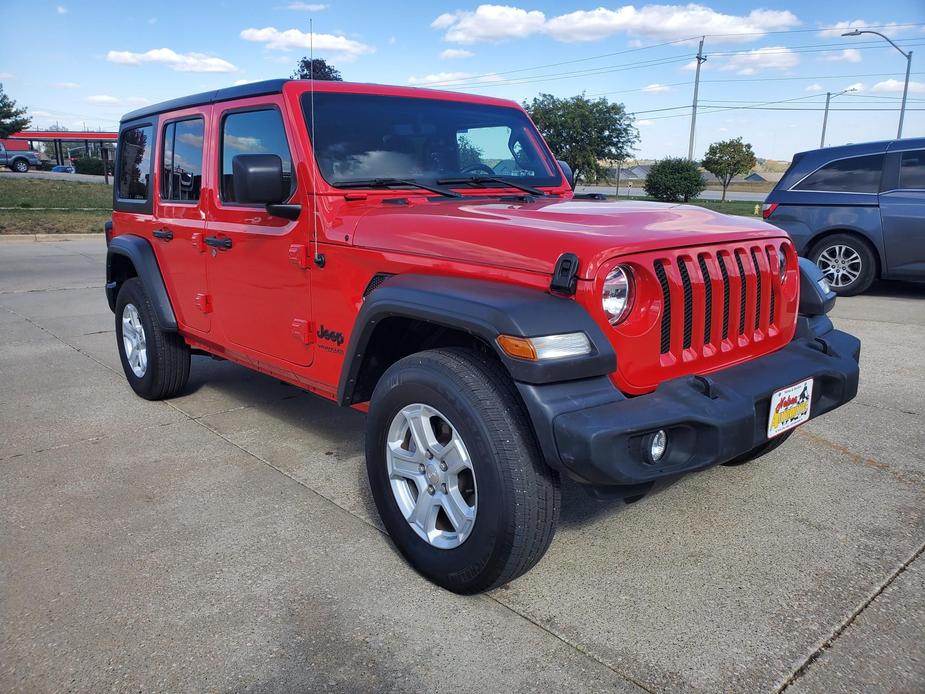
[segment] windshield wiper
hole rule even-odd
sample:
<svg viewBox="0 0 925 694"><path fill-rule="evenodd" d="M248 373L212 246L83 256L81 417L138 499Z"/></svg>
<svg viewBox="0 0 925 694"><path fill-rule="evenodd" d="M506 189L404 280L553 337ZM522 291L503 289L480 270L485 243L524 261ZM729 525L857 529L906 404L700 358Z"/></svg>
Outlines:
<svg viewBox="0 0 925 694"><path fill-rule="evenodd" d="M395 186L403 186L419 188L448 197L455 198L463 197L462 195L448 189L419 182L413 179L391 178L375 178L371 179L362 179L343 181L333 184L337 187L346 188L389 188Z"/></svg>
<svg viewBox="0 0 925 694"><path fill-rule="evenodd" d="M540 190L523 184L517 183L495 176L476 175L476 176L440 179L436 182L439 184L457 184L470 183L475 184L494 183L498 183L505 187L511 187L535 196L546 197L548 194Z"/></svg>

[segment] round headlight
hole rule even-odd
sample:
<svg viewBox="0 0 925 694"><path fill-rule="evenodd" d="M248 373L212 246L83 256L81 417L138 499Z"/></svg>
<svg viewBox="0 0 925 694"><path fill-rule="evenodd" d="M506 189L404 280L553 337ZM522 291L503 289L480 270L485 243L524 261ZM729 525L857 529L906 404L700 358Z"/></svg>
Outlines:
<svg viewBox="0 0 925 694"><path fill-rule="evenodd" d="M614 326L620 323L629 313L633 298L633 280L630 268L623 266L618 266L607 275L603 284L602 299L602 306L610 324Z"/></svg>

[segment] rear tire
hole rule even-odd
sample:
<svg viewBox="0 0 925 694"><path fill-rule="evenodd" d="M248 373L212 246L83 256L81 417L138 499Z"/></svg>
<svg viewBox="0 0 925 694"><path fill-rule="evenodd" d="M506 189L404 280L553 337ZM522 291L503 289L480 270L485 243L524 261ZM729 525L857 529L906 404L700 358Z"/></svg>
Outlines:
<svg viewBox="0 0 925 694"><path fill-rule="evenodd" d="M558 474L544 463L512 380L499 363L471 349L453 348L420 352L394 363L379 380L370 402L366 439L367 470L372 493L382 520L398 550L414 568L434 583L457 593L472 594L501 586L530 570L546 552L556 529L561 503ZM448 502L463 510L466 521L460 525L451 521L460 514L443 513ZM452 501L454 489L463 493L465 504ZM418 505L435 507L434 515L418 510ZM453 470L467 470L464 485L462 472L454 478ZM461 456L446 454L450 450L466 452ZM414 519L431 518L429 525Z"/></svg>
<svg viewBox="0 0 925 694"><path fill-rule="evenodd" d="M155 320L154 311L143 285L139 279L131 278L123 283L117 298L115 317L115 332L120 356L125 374L132 389L140 396L149 400L158 400L175 396L182 391L188 380L190 368L190 349L179 333L162 331Z"/></svg>
<svg viewBox="0 0 925 694"><path fill-rule="evenodd" d="M723 465L733 467L745 464L753 461L775 450L786 442L792 434L794 430L790 430L771 439L751 450L729 461L723 463Z"/></svg>
<svg viewBox="0 0 925 694"><path fill-rule="evenodd" d="M29 171L29 164L27 160L19 158L21 159L15 159L11 167L15 172L20 173L25 173Z"/></svg>
<svg viewBox="0 0 925 694"><path fill-rule="evenodd" d="M867 290L876 278L877 272L877 259L868 244L856 236L849 234L834 234L813 245L808 256L822 271L832 291L841 296L854 296Z"/></svg>

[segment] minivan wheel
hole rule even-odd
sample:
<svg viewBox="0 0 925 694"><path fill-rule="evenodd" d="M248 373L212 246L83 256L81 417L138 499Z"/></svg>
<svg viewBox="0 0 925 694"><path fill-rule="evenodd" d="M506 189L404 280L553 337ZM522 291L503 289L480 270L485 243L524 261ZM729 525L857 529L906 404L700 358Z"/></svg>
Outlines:
<svg viewBox="0 0 925 694"><path fill-rule="evenodd" d="M847 234L835 234L824 239L812 247L809 258L819 267L832 290L838 295L850 296L865 292L876 278L876 260L869 246L857 237Z"/></svg>
<svg viewBox="0 0 925 694"><path fill-rule="evenodd" d="M372 493L380 516L398 550L416 570L435 583L457 593L472 594L500 586L522 575L540 560L553 538L560 510L559 476L542 461L535 439L511 379L500 363L472 349L452 348L420 352L394 363L379 380L370 402L366 438L367 470Z"/></svg>
<svg viewBox="0 0 925 694"><path fill-rule="evenodd" d="M124 282L118 294L115 315L115 327L117 343L121 361L127 379L136 394L146 399L157 400L171 397L180 393L188 381L190 366L190 349L178 333L162 331L156 323L152 306L140 280L135 277Z"/></svg>
<svg viewBox="0 0 925 694"><path fill-rule="evenodd" d="M29 166L28 162L24 159L16 159L13 163L12 169L16 172L21 173L25 173L29 171Z"/></svg>

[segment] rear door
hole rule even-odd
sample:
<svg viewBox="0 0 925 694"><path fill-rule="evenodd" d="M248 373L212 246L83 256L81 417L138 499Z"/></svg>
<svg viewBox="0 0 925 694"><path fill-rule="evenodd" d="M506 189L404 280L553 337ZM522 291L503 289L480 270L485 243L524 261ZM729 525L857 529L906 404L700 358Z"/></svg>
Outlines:
<svg viewBox="0 0 925 694"><path fill-rule="evenodd" d="M158 130L157 201L155 208L155 222L151 240L180 325L193 332L208 333L211 328L211 303L206 280L205 213L202 193L204 186L203 178L207 144L206 131L210 106L182 111L161 119Z"/></svg>
<svg viewBox="0 0 925 694"><path fill-rule="evenodd" d="M880 207L885 253L885 272L894 277L925 278L925 148L888 153L884 190L880 195Z"/></svg>
<svg viewBox="0 0 925 694"><path fill-rule="evenodd" d="M269 215L263 206L240 203L235 199L232 163L235 156L245 154L276 154L282 159L284 172L290 183L290 203L302 202L296 181L293 148L296 138L284 116L285 104L280 96L249 99L229 105L214 105L213 117L217 130L215 164L218 180L212 195L214 201L209 217L206 242L210 244L208 264L209 282L214 301L215 317L229 345L249 352L257 358L271 357L285 365L308 366L312 360L312 336L310 308L310 273L307 260L308 237L306 224Z"/></svg>

